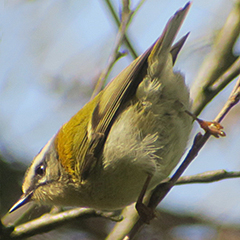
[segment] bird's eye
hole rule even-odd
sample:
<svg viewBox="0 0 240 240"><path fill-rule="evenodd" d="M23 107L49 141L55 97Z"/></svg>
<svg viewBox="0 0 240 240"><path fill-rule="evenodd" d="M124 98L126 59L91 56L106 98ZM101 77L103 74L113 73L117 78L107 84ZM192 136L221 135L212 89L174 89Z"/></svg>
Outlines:
<svg viewBox="0 0 240 240"><path fill-rule="evenodd" d="M41 165L37 167L35 171L36 174L41 176L44 175L45 171L45 166L43 165Z"/></svg>

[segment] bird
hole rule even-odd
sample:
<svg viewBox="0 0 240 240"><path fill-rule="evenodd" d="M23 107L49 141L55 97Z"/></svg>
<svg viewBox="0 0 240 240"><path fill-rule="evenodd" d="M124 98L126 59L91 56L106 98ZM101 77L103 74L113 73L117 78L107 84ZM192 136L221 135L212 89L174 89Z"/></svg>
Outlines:
<svg viewBox="0 0 240 240"><path fill-rule="evenodd" d="M185 6L177 11L168 21L161 35L151 46L113 79L107 86L68 121L59 130L47 143L34 158L25 175L22 187L23 194L8 212L12 212L31 201L48 205L89 207L100 210L109 211L121 209L135 202L140 215L143 197L169 175L179 162L185 150L192 127L192 118L185 112L191 110L191 102L188 89L183 74L179 71L172 70L177 57L189 34L189 32L173 45L176 36L189 10L191 4L189 1Z"/></svg>

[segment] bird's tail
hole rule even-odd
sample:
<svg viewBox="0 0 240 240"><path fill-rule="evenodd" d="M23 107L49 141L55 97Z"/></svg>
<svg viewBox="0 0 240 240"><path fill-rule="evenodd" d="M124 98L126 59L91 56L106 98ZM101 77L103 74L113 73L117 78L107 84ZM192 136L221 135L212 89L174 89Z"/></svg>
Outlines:
<svg viewBox="0 0 240 240"><path fill-rule="evenodd" d="M188 12L192 2L188 2L184 7L176 12L169 20L164 29L162 34L157 40L155 44L148 59L148 61L150 65L158 59L158 64L159 66L164 65L164 62L159 62L160 59L160 61L164 61L165 56L170 52L172 54L173 62L174 63L178 54L184 43L189 34L190 33L187 34L183 37L173 46L172 45L179 30ZM158 56L162 56L161 58Z"/></svg>

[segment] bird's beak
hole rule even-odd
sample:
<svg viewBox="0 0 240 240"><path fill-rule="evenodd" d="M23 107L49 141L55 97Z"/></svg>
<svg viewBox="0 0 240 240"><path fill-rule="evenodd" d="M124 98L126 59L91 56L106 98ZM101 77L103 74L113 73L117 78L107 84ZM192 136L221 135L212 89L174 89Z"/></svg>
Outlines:
<svg viewBox="0 0 240 240"><path fill-rule="evenodd" d="M27 203L30 202L33 194L33 191L28 192L30 193L24 194L20 197L20 198L12 207L9 211L9 213L11 213Z"/></svg>

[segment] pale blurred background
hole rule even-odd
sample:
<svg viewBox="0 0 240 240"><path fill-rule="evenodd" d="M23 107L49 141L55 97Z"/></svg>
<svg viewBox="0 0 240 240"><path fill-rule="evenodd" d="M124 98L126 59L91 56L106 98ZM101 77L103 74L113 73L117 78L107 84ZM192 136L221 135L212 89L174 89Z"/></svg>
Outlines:
<svg viewBox="0 0 240 240"><path fill-rule="evenodd" d="M22 172L29 164L34 156L59 128L89 100L97 79L101 71L105 67L115 39L117 28L107 8L104 0L83 1L79 0L1 0L0 21L0 142L1 156L18 175L18 186L21 186ZM234 229L240 229L240 179L220 181L216 183L187 185L175 187L162 203L160 207L167 211L182 216L193 216L221 226L234 226ZM176 64L176 69L185 73L187 85L191 87L198 70L205 56L210 50L215 37L221 27L224 23L233 5L234 0L193 0L193 4L180 32L178 38L190 31L190 36L181 53ZM211 138L184 175L189 175L215 169L240 170L240 150L239 146L240 138L240 122L239 118L240 108L236 107L223 122L228 137L217 139ZM177 9L185 5L186 0L147 0L133 18L128 31L129 37L136 51L140 54L150 46L159 35L168 19ZM171 229L172 239L215 239L218 234L215 228L211 228L211 224L190 226L186 224ZM1 176L0 209L2 217L20 195L20 191L6 185L15 177L11 174ZM234 85L230 84L216 99L210 103L200 116L205 119L210 120L215 117L225 102ZM118 61L110 75L110 80L134 59L129 55ZM115 0L114 5L116 10L120 12L121 1ZM240 41L235 47L235 54L240 54ZM196 123L189 144L199 128ZM99 239L91 236L86 235L83 239ZM132 7L136 5L139 1L132 1ZM31 239L41 239L41 235L37 237ZM70 237L61 239L76 239ZM21 169L21 173L16 172Z"/></svg>

